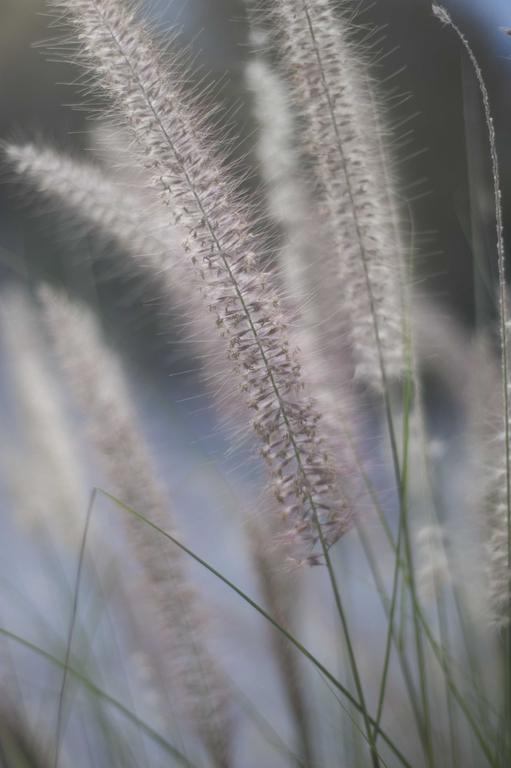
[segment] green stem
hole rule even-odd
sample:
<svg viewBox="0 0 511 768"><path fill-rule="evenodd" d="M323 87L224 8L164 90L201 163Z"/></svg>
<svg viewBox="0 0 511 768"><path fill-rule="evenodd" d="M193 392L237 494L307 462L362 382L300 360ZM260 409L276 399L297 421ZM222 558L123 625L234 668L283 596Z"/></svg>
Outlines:
<svg viewBox="0 0 511 768"><path fill-rule="evenodd" d="M403 520L404 541L410 592L413 604L413 622L419 674L421 695L423 703L428 747L427 756L429 765L433 766L433 752L431 732L431 725L426 677L425 657L420 624L417 613L418 599L415 578L413 558L407 514L405 512Z"/></svg>
<svg viewBox="0 0 511 768"><path fill-rule="evenodd" d="M263 617L278 631L306 658L310 661L329 682L336 687L358 712L364 715L364 709L362 705L350 692L308 649L270 615L257 603L231 581L211 565L167 532L160 528L144 516L106 491L100 488L96 489L115 504L140 520L170 541L203 567L228 587ZM413 768L408 761L385 731L379 726L377 731L383 740L405 768ZM374 719L367 713L371 733L376 723Z"/></svg>
<svg viewBox="0 0 511 768"><path fill-rule="evenodd" d="M259 710L245 693L230 679L229 684L236 700L265 740L270 745L284 757L299 768L310 768L311 762L306 762L288 747L269 721Z"/></svg>
<svg viewBox="0 0 511 768"><path fill-rule="evenodd" d="M313 48L319 67L322 87L335 136L340 159L343 166L347 187L348 194L351 200L351 206L354 213L354 222L358 240L360 247L361 259L375 337L376 346L381 374L386 417L388 425L396 482L397 492L401 500L401 490L402 482L399 458L390 402L389 390L375 304L368 266L368 258L364 244L361 227L356 214L357 210L355 196L347 166L343 145L334 107L334 101L326 78L320 49L317 41L313 23L305 0L302 5L309 31ZM417 653L420 673L420 686L425 722L428 764L432 765L432 752L429 708L425 675L422 642L415 621ZM408 529L405 510L400 509L400 516L403 521L404 537L408 563L411 564L411 549L409 543ZM414 580L411 574L410 587L414 590Z"/></svg>
<svg viewBox="0 0 511 768"><path fill-rule="evenodd" d="M372 729L366 705L360 676L352 643L347 620L330 555L328 548L325 541L321 525L315 510L314 509L315 520L332 588L337 609L341 622L346 643L346 647L349 659L355 686L362 710L362 714L371 752L371 758L374 768L379 768L379 757L376 748L376 737L379 727L379 722L376 727L376 732Z"/></svg>
<svg viewBox="0 0 511 768"><path fill-rule="evenodd" d="M414 715L420 737L423 738L423 730L421 716L417 701L417 697L414 685L412 673L397 630L394 622L392 633L392 638L400 663L401 669ZM361 523L357 521L356 526L364 551L364 553L369 563L370 567L387 621L389 620L390 612L390 600L386 592L382 576L379 571L377 561L368 538L363 530Z"/></svg>
<svg viewBox="0 0 511 768"><path fill-rule="evenodd" d="M445 657L445 653L434 637L424 616L420 606L417 602L414 606L414 611L422 627L437 660L440 665L445 676L451 692L454 698L460 707L473 731L489 764L497 768L497 763L494 754L488 745L482 733L463 696L459 691L453 679L449 665Z"/></svg>
<svg viewBox="0 0 511 768"><path fill-rule="evenodd" d="M456 725L455 714L453 710L453 706L452 695L446 680L446 701L450 742L451 752L451 760L452 768L456 768L459 764L459 743ZM449 627L444 596L442 592L442 586L437 583L437 579L435 576L435 592L439 631L442 645L448 652L450 646Z"/></svg>
<svg viewBox="0 0 511 768"><path fill-rule="evenodd" d="M486 741L475 720L458 689L447 666L448 674L446 678L449 689L453 697L460 707L468 723L473 730L483 752L487 758L490 765L494 765L492 753ZM385 588L377 566L376 558L373 553L368 538L363 534L360 521L356 521L357 529L361 535L361 540L367 557L385 610L388 616L388 599L385 593ZM446 666L445 657L441 648L436 641L426 619L417 603L414 603L412 597L412 603L419 612L419 617L425 633L426 639L444 670ZM395 637L395 642L400 652L400 657L403 661L402 667L405 678L408 682L409 691L413 691L413 681L409 672L405 672L408 668L400 639ZM379 508L379 501L368 476L364 471L363 476L369 489L373 491L370 495L374 502ZM387 526L383 526L391 547L396 552L397 546ZM406 564L401 561L404 574L403 584L408 584L408 576ZM420 715L417 710L416 718L419 726L419 734L423 733L420 723ZM471 679L476 691L478 690L473 680ZM413 694L410 701L414 701ZM484 718L480 722L487 722Z"/></svg>
<svg viewBox="0 0 511 768"><path fill-rule="evenodd" d="M434 6L434 11L441 21L449 25L454 31L463 45L472 65L480 90L488 134L488 140L492 174L495 215L498 282L499 296L499 324L502 382L502 394L505 446L506 472L506 513L507 559L508 575L511 568L511 449L510 396L508 357L508 321L505 247L503 233L504 229L501 193L499 158L497 150L495 130L488 91L482 71L470 44L463 32L452 19L447 11L442 6ZM511 637L505 641L504 682L504 711L502 733L508 734L511 720ZM507 621L511 624L511 604L510 585L508 581Z"/></svg>
<svg viewBox="0 0 511 768"><path fill-rule="evenodd" d="M401 481L400 488L400 515L398 533L395 554L395 561L390 609L388 617L388 626L385 647L384 661L377 708L376 722L379 724L381 720L388 676L391 649L394 632L394 621L399 585L400 563L400 556L404 523L404 515L407 508L407 491L409 440L409 416L411 401L411 379L408 375L405 385L404 401L403 446L403 465L400 477Z"/></svg>

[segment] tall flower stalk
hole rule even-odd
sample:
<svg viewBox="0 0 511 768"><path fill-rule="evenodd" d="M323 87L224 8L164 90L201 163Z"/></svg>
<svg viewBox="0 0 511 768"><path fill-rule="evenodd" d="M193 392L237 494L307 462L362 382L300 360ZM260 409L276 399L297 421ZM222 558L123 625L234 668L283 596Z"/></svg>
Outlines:
<svg viewBox="0 0 511 768"><path fill-rule="evenodd" d="M8 384L16 395L15 407L12 412L17 418L19 431L23 441L19 447L6 441L2 451L2 474L5 473L6 487L19 525L39 536L49 533L54 540L76 548L81 534L83 506L87 498L86 485L76 448L71 424L67 418L58 381L54 376L49 362L47 341L41 331L39 319L28 294L18 287L2 290L0 301L0 340ZM31 477L30 488L27 484L27 474Z"/></svg>
<svg viewBox="0 0 511 768"><path fill-rule="evenodd" d="M381 156L382 118L376 114L366 64L361 59L347 21L337 17L332 3L327 0L284 0L270 5L259 17L263 26L274 35L276 55L291 92L290 103L299 119L302 151L310 166L315 182L314 190L320 206L320 217L336 255L338 300L346 308L357 377L376 390L383 392L400 509L399 533L378 718L381 714L386 685L399 577L401 569L401 547L404 552L409 575L407 582L416 602L416 594L408 518L406 453L401 467L391 405L389 388L392 381L405 379L404 409L410 409L412 380L409 331L405 315L405 268L393 192L388 189L388 159ZM429 764L432 760L429 705L422 634L414 612L415 635Z"/></svg>
<svg viewBox="0 0 511 768"><path fill-rule="evenodd" d="M490 586L494 607L500 622L505 625L505 684L504 693L505 709L503 721L504 734L508 733L511 714L511 421L511 390L509 364L509 344L508 340L510 324L508 318L505 252L502 202L499 161L494 123L489 96L482 70L467 38L442 5L433 4L434 15L456 33L469 58L480 90L488 134L495 211L498 287L499 331L502 392L502 430L499 436L502 448L498 474L498 487L493 499L493 509L490 517L494 521L490 544L491 561ZM503 749L505 754L509 755L510 742L509 735L503 737Z"/></svg>
<svg viewBox="0 0 511 768"><path fill-rule="evenodd" d="M99 165L84 162L45 146L30 143L18 144L10 143L3 147L4 158L17 175L36 189L41 200L46 198L53 208L56 202L66 219L72 216L78 230L94 230L110 240L114 240L130 254L136 254L139 272L150 267L154 270L179 270L179 245L175 228L169 225L155 195L151 196L151 190L115 182ZM177 276L172 283L180 282Z"/></svg>

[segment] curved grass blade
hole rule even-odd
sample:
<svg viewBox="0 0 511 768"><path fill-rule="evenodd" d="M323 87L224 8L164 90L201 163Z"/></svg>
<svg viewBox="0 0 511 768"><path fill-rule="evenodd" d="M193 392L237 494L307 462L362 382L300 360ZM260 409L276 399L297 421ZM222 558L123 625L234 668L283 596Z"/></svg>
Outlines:
<svg viewBox="0 0 511 768"><path fill-rule="evenodd" d="M73 596L73 602L70 622L68 633L61 688L60 689L57 716L56 730L55 737L54 768L58 768L60 749L62 734L62 721L65 689L73 636L77 615L80 584L88 531L97 492L95 487L91 493L88 505L84 530L81 543Z"/></svg>
<svg viewBox="0 0 511 768"><path fill-rule="evenodd" d="M297 650L315 666L334 687L338 689L356 710L362 714L364 710L361 704L338 679L304 646L287 630L281 625L256 602L225 576L181 542L143 516L143 515L130 507L103 489L97 488L96 490L122 509L150 527L170 541L226 585L263 617L290 642L294 645ZM368 715L370 725L391 750L405 768L413 768L394 742L374 719Z"/></svg>
<svg viewBox="0 0 511 768"><path fill-rule="evenodd" d="M20 636L4 627L0 627L0 635L9 639L22 646L63 670L67 669L67 673L84 686L87 691L108 704L126 719L143 731L151 740L176 760L178 764L190 768L198 768L165 738L154 729L112 696L97 686L84 675L68 664L66 668L65 663L30 641Z"/></svg>

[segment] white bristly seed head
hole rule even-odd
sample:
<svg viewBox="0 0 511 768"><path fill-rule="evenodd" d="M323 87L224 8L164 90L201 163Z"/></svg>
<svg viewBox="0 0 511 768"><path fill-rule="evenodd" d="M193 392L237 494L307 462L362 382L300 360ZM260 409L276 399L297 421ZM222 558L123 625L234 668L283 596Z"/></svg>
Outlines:
<svg viewBox="0 0 511 768"><path fill-rule="evenodd" d="M238 182L233 181L210 127L211 115L198 107L198 98L186 93L186 73L178 60L165 67L147 32L119 0L55 0L54 6L67 12L81 45L82 59L111 97L122 119L132 132L147 166L152 169L154 183L168 207L169 219L184 232L182 245L187 259L201 279L205 302L215 317L219 333L224 337L226 352L246 403L253 412L252 426L262 445L261 453L271 470L274 492L296 540L304 543L314 560L323 545L331 546L349 525L349 504L343 496L342 484L322 429L321 416L304 382L299 352L290 342L286 316L269 274L260 267L266 247L240 194Z"/></svg>
<svg viewBox="0 0 511 768"><path fill-rule="evenodd" d="M19 288L2 290L0 305L0 339L7 383L16 395L14 414L18 420L17 431L20 436L18 456L15 442L9 446L9 453L2 451L2 470L6 475L7 490L18 522L32 534L42 532L77 550L81 538L88 498L87 486L81 470L72 428L62 403L62 395L51 369L51 357L30 297Z"/></svg>
<svg viewBox="0 0 511 768"><path fill-rule="evenodd" d="M63 368L74 394L88 421L91 439L96 448L110 485L121 501L143 514L153 523L164 530L172 529L173 523L167 498L156 477L149 452L142 435L119 360L104 342L92 312L46 286L40 290L45 317ZM230 691L221 671L205 647L203 641L204 629L199 597L186 578L183 556L177 547L165 545L157 533L126 514L127 532L139 561L148 588L147 592L156 609L165 653L163 672L166 688L169 692L177 679L201 736L219 768L229 765L231 730Z"/></svg>
<svg viewBox="0 0 511 768"><path fill-rule="evenodd" d="M382 387L384 373L388 380L401 378L405 369L405 325L403 313L404 267L402 263L402 248L395 225L395 207L389 203L388 177L382 174L381 127L374 117L375 105L370 93L370 80L365 62L349 35L349 26L336 13L330 0L277 0L261 16L273 36L283 72L290 89L291 103L300 121L301 145L315 180L313 190L320 204L321 221L337 256L338 300L349 318L357 376L379 391Z"/></svg>

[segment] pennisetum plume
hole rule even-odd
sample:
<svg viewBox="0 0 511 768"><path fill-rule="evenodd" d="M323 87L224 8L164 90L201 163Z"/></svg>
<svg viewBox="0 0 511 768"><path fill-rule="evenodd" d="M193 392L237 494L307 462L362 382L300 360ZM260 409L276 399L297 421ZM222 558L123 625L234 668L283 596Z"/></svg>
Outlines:
<svg viewBox="0 0 511 768"><path fill-rule="evenodd" d="M251 53L245 66L245 81L253 99L253 115L258 127L256 151L264 187L268 218L277 226L281 239L278 250L279 271L286 302L300 322L294 324L314 336L314 345L328 356L339 359L338 372L345 378L351 367L346 366L346 313L339 296L337 273L338 262L328 240L322 232L320 212L308 183L307 171L300 153L300 133L286 80L278 70L272 55L271 35L261 24L261 18L249 7ZM338 380L339 376L335 374L329 381Z"/></svg>
<svg viewBox="0 0 511 768"><path fill-rule="evenodd" d="M505 432L502 428L501 376L498 363L494 356L490 339L482 337L476 340L472 356L472 369L466 401L469 419L468 431L470 436L468 442L471 452L471 462L474 479L470 500L474 505L474 517L478 532L482 535L484 543L483 557L479 567L485 580L483 619L497 627L502 628L508 625L507 603L509 598L509 585L510 573L507 556L506 444Z"/></svg>
<svg viewBox="0 0 511 768"><path fill-rule="evenodd" d="M18 447L15 442L10 444L8 453L2 448L1 469L5 475L7 491L11 499L18 523L32 533L47 533L52 537L76 548L80 539L88 494L85 480L82 474L71 427L62 403L62 394L50 366L49 350L40 328L40 323L29 297L19 286L2 290L0 305L0 340L4 357L7 382L16 394L16 407L12 410L19 423L18 431L23 441ZM27 486L27 475L31 482Z"/></svg>
<svg viewBox="0 0 511 768"><path fill-rule="evenodd" d="M287 317L267 271L261 266L266 256L263 238L215 140L211 113L198 108L199 93L193 96L185 90L189 74L178 57L165 66L146 31L129 8L116 0L54 0L53 5L66 13L81 45L80 60L90 69L113 100L117 113L133 134L144 162L152 171L155 188L159 190L171 221L182 231L183 256L201 279L205 302L213 314L245 402L253 413L252 426L262 445L261 453L271 469L273 490L297 542L302 541L313 558L340 537L350 523L351 511L322 426L321 414L309 394L302 371L299 352L290 342Z"/></svg>
<svg viewBox="0 0 511 768"><path fill-rule="evenodd" d="M224 342L217 332L213 318L205 312L199 289L199 278L188 269L182 257L177 227L170 225L157 197L150 188L136 186L131 170L126 170L124 182L120 182L100 167L90 162L84 162L58 152L50 147L27 144L5 144L3 150L7 163L24 182L36 189L42 199L58 204L58 210L66 218L76 222L78 231L98 235L109 242L113 240L123 249L119 269L122 274L132 274L150 284L151 292L162 300L168 313L178 325L186 341L192 343L203 369L206 382L219 400L218 383L224 381L219 371L224 368L221 362L225 354ZM111 146L114 140L111 135L109 141Z"/></svg>
<svg viewBox="0 0 511 768"><path fill-rule="evenodd" d="M313 214L314 205L302 176L300 159L295 137L296 127L285 82L272 64L269 54L266 50L269 46L269 34L254 23L250 38L252 51L245 68L245 82L252 96L252 112L258 126L256 152L265 192L265 200L269 218L279 229L282 240L279 256L280 268L287 299L292 301L311 322L318 322L316 295L311 296L313 276L318 273L317 246L319 236L318 227ZM328 285L328 281L321 281L321 286Z"/></svg>
<svg viewBox="0 0 511 768"><path fill-rule="evenodd" d="M15 173L33 186L41 196L64 207L65 212L84 227L98 230L102 235L115 240L130 253L136 252L140 270L147 266L160 270L178 268L177 252L179 248L175 228L169 226L162 213L156 199L152 200L146 189L136 189L112 180L98 165L82 162L48 147L26 143L22 144L4 144L3 149L4 157Z"/></svg>
<svg viewBox="0 0 511 768"><path fill-rule="evenodd" d="M167 499L155 476L150 456L141 434L119 361L102 339L92 313L45 285L40 291L45 317L60 360L73 392L88 421L90 436L105 470L106 477L121 501L142 512L153 523L166 531L172 526L171 513ZM180 682L199 733L217 766L228 766L230 762L231 717L229 688L221 671L203 644L203 624L199 599L187 580L182 556L179 550L164 547L155 533L130 516L126 516L127 529L158 617L165 655L162 672L168 692L176 680Z"/></svg>
<svg viewBox="0 0 511 768"><path fill-rule="evenodd" d="M117 243L123 249L119 261L119 273L136 276L138 284L143 282L162 303L171 319L173 333L177 328L181 338L192 346L207 386L217 402L221 413L233 424L240 420L241 399L233 396L232 388L225 385L225 345L211 313L205 312L200 290L200 278L188 266L182 256L178 229L169 223L165 211L151 188L136 186L132 168L126 167L123 183L92 162L84 162L58 152L50 147L28 144L5 144L3 150L7 163L24 182L37 190L40 198L57 205L61 215L76 222L76 229ZM105 155L121 153L114 145L114 136L109 136L109 146ZM245 410L240 421L246 423ZM129 155L122 158L125 167Z"/></svg>
<svg viewBox="0 0 511 768"><path fill-rule="evenodd" d="M382 172L380 129L374 119L375 107L365 61L360 55L348 23L337 15L331 0L277 0L259 13L273 36L282 71L290 89L291 103L299 120L302 151L313 173L315 195L319 201L321 218L337 259L339 303L343 305L350 322L350 333L358 377L379 390L387 379L400 378L406 370L404 300L404 266L402 262L402 248L395 226L395 206L389 204L388 175Z"/></svg>

